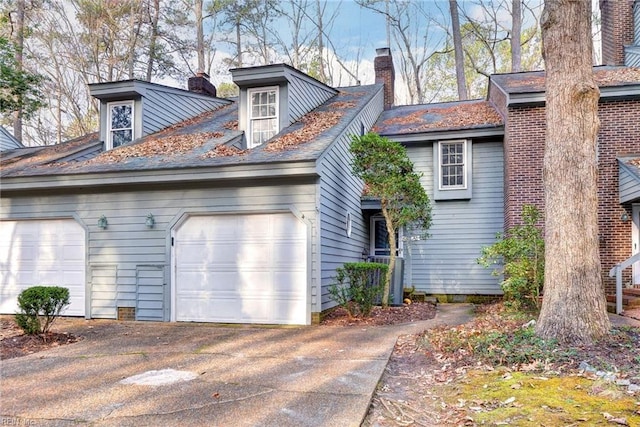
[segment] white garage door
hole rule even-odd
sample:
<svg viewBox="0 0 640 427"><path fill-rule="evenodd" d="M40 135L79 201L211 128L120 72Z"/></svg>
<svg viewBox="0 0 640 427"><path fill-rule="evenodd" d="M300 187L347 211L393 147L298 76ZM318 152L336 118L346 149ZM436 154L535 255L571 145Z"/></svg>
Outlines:
<svg viewBox="0 0 640 427"><path fill-rule="evenodd" d="M174 238L175 260L175 320L229 323L297 324L307 324L307 296L307 233L305 224L290 213L276 214L207 216L191 216L176 232Z"/></svg>
<svg viewBox="0 0 640 427"><path fill-rule="evenodd" d="M35 220L33 221L0 221L0 313L13 315L17 310L17 297L22 290L37 285L65 287L69 289L71 305L61 314L71 316L85 316L85 231L75 220Z"/></svg>

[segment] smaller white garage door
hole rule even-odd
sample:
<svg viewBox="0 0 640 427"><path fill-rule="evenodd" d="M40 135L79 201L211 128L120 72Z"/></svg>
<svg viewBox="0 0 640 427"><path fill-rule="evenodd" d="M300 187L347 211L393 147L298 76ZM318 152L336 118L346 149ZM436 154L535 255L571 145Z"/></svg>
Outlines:
<svg viewBox="0 0 640 427"><path fill-rule="evenodd" d="M228 323L307 324L307 236L306 225L290 213L275 214L206 216L191 216L176 232L174 237L175 263L175 320Z"/></svg>
<svg viewBox="0 0 640 427"><path fill-rule="evenodd" d="M61 314L71 316L85 316L85 231L75 220L35 220L33 221L0 221L0 314L12 314L18 312L17 297L22 290L37 285L65 287L69 289L71 305Z"/></svg>

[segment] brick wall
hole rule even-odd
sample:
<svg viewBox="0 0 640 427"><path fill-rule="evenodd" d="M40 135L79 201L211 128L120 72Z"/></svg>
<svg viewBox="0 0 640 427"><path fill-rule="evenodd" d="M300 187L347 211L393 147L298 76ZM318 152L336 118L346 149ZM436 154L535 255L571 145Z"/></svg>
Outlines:
<svg viewBox="0 0 640 427"><path fill-rule="evenodd" d="M542 214L544 207L544 200L542 174L546 125L544 107L518 107L509 109L505 132L505 231L517 224L521 223L522 206L528 204L536 206Z"/></svg>
<svg viewBox="0 0 640 427"><path fill-rule="evenodd" d="M599 207L600 253L607 291L613 293L615 286L615 279L608 279L608 272L617 263L631 256L632 243L631 239L632 221L624 222L619 218L626 211L631 218L631 204L621 206L619 202L618 185L618 164L616 158L627 155L640 155L640 101L635 101L601 102L599 110L601 125L599 136L599 175L598 179L599 193ZM627 268L625 281L630 279L631 270Z"/></svg>
<svg viewBox="0 0 640 427"><path fill-rule="evenodd" d="M624 45L632 44L634 32L633 25L633 4L634 0L600 0L602 43L602 60L604 65L624 65Z"/></svg>
<svg viewBox="0 0 640 427"><path fill-rule="evenodd" d="M600 252L604 284L608 293L613 293L615 288L615 280L608 278L608 272L617 263L631 256L631 221L623 222L620 218L625 211L631 216L631 205L621 206L618 200L618 166L616 157L640 154L640 100L601 102L599 108L601 124L598 143L599 151L598 167L599 206ZM544 205L542 172L544 151L545 128L544 107L510 107L505 132L505 230L519 223L523 204L533 204L543 211ZM630 279L630 269L625 280Z"/></svg>

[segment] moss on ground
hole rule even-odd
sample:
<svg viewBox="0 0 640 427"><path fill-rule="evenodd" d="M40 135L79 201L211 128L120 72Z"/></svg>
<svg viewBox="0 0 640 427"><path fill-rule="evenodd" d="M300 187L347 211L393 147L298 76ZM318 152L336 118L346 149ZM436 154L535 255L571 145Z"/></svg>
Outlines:
<svg viewBox="0 0 640 427"><path fill-rule="evenodd" d="M507 372L503 370L490 372L470 371L462 381L450 386L451 390L445 394L451 397L450 405L454 406L465 407L474 422L480 425L554 426L571 425L616 425L606 418L626 419L629 426L640 426L640 403L638 399L625 393L623 388L599 380L595 381L578 375L558 377L545 377L531 373L517 372Z"/></svg>

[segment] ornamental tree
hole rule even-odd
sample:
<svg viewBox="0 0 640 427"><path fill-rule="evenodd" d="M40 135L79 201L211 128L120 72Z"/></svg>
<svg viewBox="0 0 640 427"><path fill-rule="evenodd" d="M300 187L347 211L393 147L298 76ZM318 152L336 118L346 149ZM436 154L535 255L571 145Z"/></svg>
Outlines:
<svg viewBox="0 0 640 427"><path fill-rule="evenodd" d="M405 148L400 144L374 133L368 133L362 136L353 136L350 149L354 157L352 164L352 171L354 175L363 180L367 187L368 195L380 199L382 214L386 223L390 253L389 267L386 273L382 301L382 307L388 306L390 283L396 259L396 232L402 227L412 225L420 227L426 232L431 224L431 207L429 198L420 182L421 174L414 172L413 164L408 157Z"/></svg>

